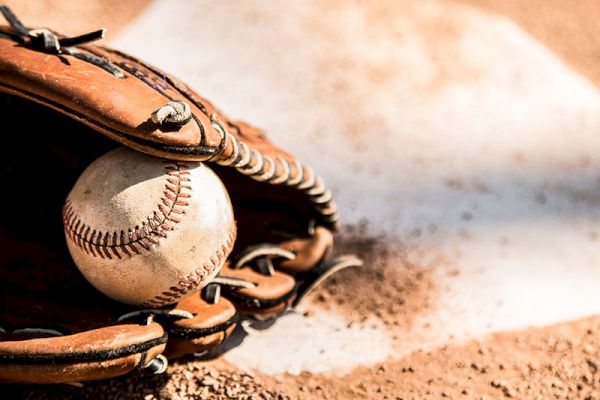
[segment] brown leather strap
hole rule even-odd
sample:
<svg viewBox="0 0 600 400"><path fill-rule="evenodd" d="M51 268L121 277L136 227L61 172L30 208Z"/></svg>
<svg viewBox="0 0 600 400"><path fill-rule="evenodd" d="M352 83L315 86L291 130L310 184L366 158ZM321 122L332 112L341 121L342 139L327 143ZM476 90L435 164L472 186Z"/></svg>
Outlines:
<svg viewBox="0 0 600 400"><path fill-rule="evenodd" d="M42 383L74 382L115 377L145 366L164 350L168 337L160 325L153 323L148 325L118 325L95 329L65 336L37 338L21 340L8 340L10 333L0 335L0 381L9 382Z"/></svg>

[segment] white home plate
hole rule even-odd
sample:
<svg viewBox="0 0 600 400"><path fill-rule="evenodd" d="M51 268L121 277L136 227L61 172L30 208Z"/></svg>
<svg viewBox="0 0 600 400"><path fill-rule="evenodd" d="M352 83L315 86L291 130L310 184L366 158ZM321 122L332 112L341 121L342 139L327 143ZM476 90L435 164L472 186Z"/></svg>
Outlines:
<svg viewBox="0 0 600 400"><path fill-rule="evenodd" d="M599 269L600 162L597 156L600 130L600 96L596 88L509 20L445 1L400 1L381 7L372 3L260 2L210 3L183 12L178 3L157 2L117 38L111 38L114 43L183 78L229 114L244 118L266 129L276 143L290 149L321 173L334 191L346 223L366 221L371 233L384 233L389 240L434 249L456 267L455 273L438 273L438 308L421 317L430 320L430 330L418 325L406 333L408 345L392 351L386 330L375 321L348 330L341 314L315 309L312 318L288 315L267 330L252 333L225 357L238 365L270 373L337 370L374 362L458 337L569 320L600 312Z"/></svg>
<svg viewBox="0 0 600 400"><path fill-rule="evenodd" d="M349 372L352 366L359 364L372 364L384 361L392 350L391 340L380 321L371 317L363 324L350 324L338 313L315 309L313 315L305 317L298 313L289 313L279 318L276 323L264 330L253 329L245 320L243 326L248 335L241 346L235 347L225 354L225 358L239 367L250 369L256 368L265 373L274 374L285 372L292 374L298 374L305 370L315 373L335 370L339 373Z"/></svg>

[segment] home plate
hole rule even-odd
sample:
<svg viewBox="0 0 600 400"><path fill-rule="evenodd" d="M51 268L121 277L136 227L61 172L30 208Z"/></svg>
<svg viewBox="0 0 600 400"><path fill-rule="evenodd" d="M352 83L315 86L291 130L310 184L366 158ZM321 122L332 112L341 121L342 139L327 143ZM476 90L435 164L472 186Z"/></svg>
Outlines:
<svg viewBox="0 0 600 400"><path fill-rule="evenodd" d="M308 317L289 312L266 330L246 326L247 336L224 356L233 364L267 373L344 371L435 345L496 332L564 322L600 312L600 298L597 294L600 210L598 141L600 129L600 94L597 88L511 20L478 9L445 1L401 1L384 8L368 1L344 6L334 2L214 3L207 18L203 9L182 13L178 3L155 2L112 41L185 79L228 114L240 116L266 129L273 141L294 153L317 170L332 188L345 224L364 225L365 239L377 238L409 248L425 247L447 261L435 270L435 304L418 317L427 322L398 333L371 314L365 323L349 325L343 312L312 305ZM389 338L400 333L407 343Z"/></svg>

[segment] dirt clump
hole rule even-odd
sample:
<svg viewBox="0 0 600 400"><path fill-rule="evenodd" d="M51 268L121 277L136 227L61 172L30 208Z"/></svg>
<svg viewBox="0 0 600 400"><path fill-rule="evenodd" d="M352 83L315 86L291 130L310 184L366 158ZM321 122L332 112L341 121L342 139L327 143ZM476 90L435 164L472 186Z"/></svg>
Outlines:
<svg viewBox="0 0 600 400"><path fill-rule="evenodd" d="M389 328L410 328L416 316L431 308L435 303L436 288L431 274L438 261L421 261L421 251L404 245L396 240L389 240L384 236L368 236L366 226L345 226L345 234L336 239L337 254L356 254L365 262L362 268L354 268L342 271L328 279L322 286L317 288L313 298L318 306L326 309L334 306L343 312L345 317L354 323L361 323L371 316L378 318Z"/></svg>

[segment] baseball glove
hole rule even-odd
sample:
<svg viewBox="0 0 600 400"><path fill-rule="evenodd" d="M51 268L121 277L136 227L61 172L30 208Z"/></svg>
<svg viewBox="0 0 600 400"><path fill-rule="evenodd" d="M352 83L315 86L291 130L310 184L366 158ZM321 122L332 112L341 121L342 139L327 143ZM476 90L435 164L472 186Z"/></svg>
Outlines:
<svg viewBox="0 0 600 400"><path fill-rule="evenodd" d="M207 350L223 342L231 334L240 315L261 319L274 317L299 303L314 286L338 270L361 264L354 256L330 258L338 217L332 199L321 178L290 154L274 146L261 131L243 122L229 120L211 104L175 78L123 52L90 44L104 35L103 29L76 37L65 37L47 29L27 29L6 6L0 8L9 25L0 26L0 111L6 126L0 172L5 188L0 200L4 214L0 227L0 237L3 251L0 255L0 381L38 383L71 382L108 378L146 367L155 372L165 371L167 359ZM60 214L66 194L85 167L102 154L121 145L164 159L203 161L216 172L229 192L237 223L237 238L232 252L218 276L204 288L172 305L164 306L159 300L152 309L139 309L107 299L84 280L69 257L62 231L66 218ZM164 303L178 300L179 293L173 292Z"/></svg>

